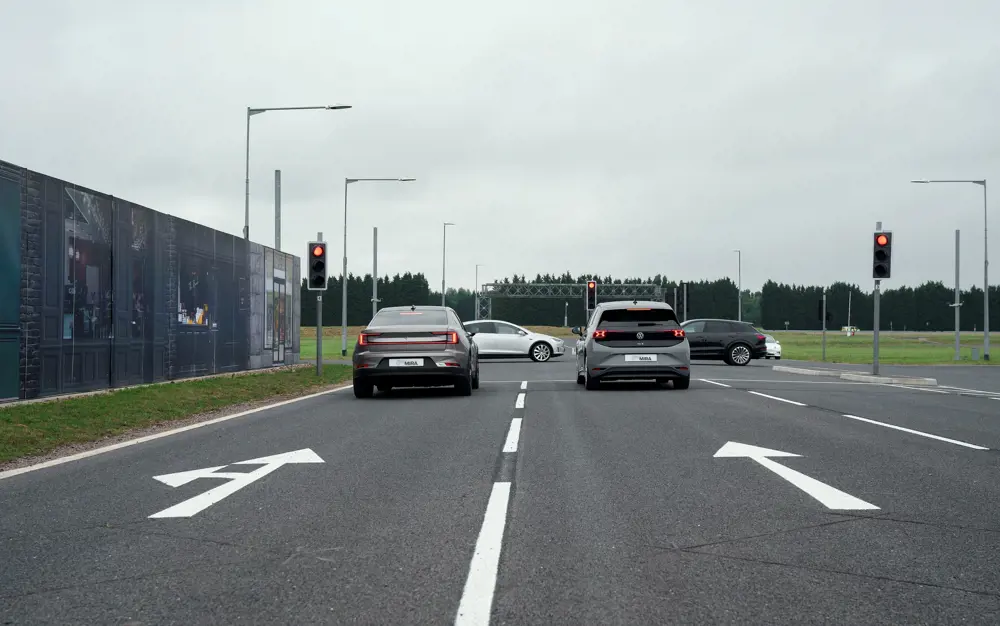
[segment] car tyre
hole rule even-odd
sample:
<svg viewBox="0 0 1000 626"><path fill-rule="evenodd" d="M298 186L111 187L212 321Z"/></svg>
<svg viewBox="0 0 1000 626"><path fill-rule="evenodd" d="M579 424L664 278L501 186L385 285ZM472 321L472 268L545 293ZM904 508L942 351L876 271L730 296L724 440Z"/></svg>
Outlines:
<svg viewBox="0 0 1000 626"><path fill-rule="evenodd" d="M750 347L744 343L736 343L728 348L726 355L726 361L729 365L738 366L746 366L752 359L752 353Z"/></svg>
<svg viewBox="0 0 1000 626"><path fill-rule="evenodd" d="M598 390L600 386L599 381L592 378L589 374L589 367L587 367L584 374L585 378L585 390Z"/></svg>
<svg viewBox="0 0 1000 626"><path fill-rule="evenodd" d="M580 385L584 385L586 381L584 374L578 373L576 380L577 384Z"/></svg>
<svg viewBox="0 0 1000 626"><path fill-rule="evenodd" d="M353 391L356 398L371 398L374 393L374 386L371 382L367 382L356 378L353 381Z"/></svg>
<svg viewBox="0 0 1000 626"><path fill-rule="evenodd" d="M478 365L476 371L472 379L471 384L471 388L474 390L479 389L480 385L480 371Z"/></svg>
<svg viewBox="0 0 1000 626"><path fill-rule="evenodd" d="M529 350L529 357L536 362L548 362L552 357L553 351L551 346L545 342L536 342Z"/></svg>
<svg viewBox="0 0 1000 626"><path fill-rule="evenodd" d="M689 388L690 384L690 377L683 377L681 378L677 378L673 380L673 388L679 390L684 390Z"/></svg>
<svg viewBox="0 0 1000 626"><path fill-rule="evenodd" d="M472 378L470 375L462 378L456 383L455 388L456 394L462 396L471 396L473 388Z"/></svg>

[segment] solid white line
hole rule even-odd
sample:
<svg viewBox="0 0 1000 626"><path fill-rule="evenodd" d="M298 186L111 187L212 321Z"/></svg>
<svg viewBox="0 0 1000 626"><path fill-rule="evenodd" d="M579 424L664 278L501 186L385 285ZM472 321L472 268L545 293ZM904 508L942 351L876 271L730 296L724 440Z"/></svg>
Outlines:
<svg viewBox="0 0 1000 626"><path fill-rule="evenodd" d="M711 380L705 379L701 378L703 379L697 379L700 380L700 381L716 385L721 387L730 388L731 388L731 385L729 385L718 382Z"/></svg>
<svg viewBox="0 0 1000 626"><path fill-rule="evenodd" d="M927 433L870 419L849 414L844 414L844 417L869 423L933 439L973 449L982 450L989 450L989 448L976 445Z"/></svg>
<svg viewBox="0 0 1000 626"><path fill-rule="evenodd" d="M515 407L517 409L523 409L525 405L525 393L519 393L516 400Z"/></svg>
<svg viewBox="0 0 1000 626"><path fill-rule="evenodd" d="M532 380L533 383L565 383L576 382L576 379L543 379L539 380ZM480 384L509 384L526 382L519 380L482 380ZM868 384L866 383L855 383L858 384Z"/></svg>
<svg viewBox="0 0 1000 626"><path fill-rule="evenodd" d="M480 533L476 545L455 621L456 626L486 626L490 623L492 604L496 583L511 486L511 482L498 482L493 485Z"/></svg>
<svg viewBox="0 0 1000 626"><path fill-rule="evenodd" d="M790 404L798 406L808 406L804 403L803 403L774 396L754 391L748 391L748 393L778 401L784 402Z"/></svg>
<svg viewBox="0 0 1000 626"><path fill-rule="evenodd" d="M950 395L950 392L937 389L930 388L916 387L899 384L886 384L886 386L911 390L918 390L928 392Z"/></svg>
<svg viewBox="0 0 1000 626"><path fill-rule="evenodd" d="M879 507L864 501L765 457L752 457L755 461L774 472L811 496L830 509L843 510L869 510L878 509Z"/></svg>
<svg viewBox="0 0 1000 626"><path fill-rule="evenodd" d="M505 453L517 452L522 418L513 418L510 426L505 444L502 451Z"/></svg>
<svg viewBox="0 0 1000 626"><path fill-rule="evenodd" d="M525 390L527 387L527 381L522 381L521 384L520 389Z"/></svg>
<svg viewBox="0 0 1000 626"><path fill-rule="evenodd" d="M28 472L35 471L94 456L115 450L140 444L150 441L210 425L246 416L252 414L329 394L353 388L349 385L267 405L241 412L204 421L167 431L146 436L98 448L24 467L0 472L0 480Z"/></svg>
<svg viewBox="0 0 1000 626"><path fill-rule="evenodd" d="M840 381L793 380L777 379L714 379L717 380L741 383L762 383L785 384L802 384L825 385L865 385L872 386L872 383L862 382Z"/></svg>

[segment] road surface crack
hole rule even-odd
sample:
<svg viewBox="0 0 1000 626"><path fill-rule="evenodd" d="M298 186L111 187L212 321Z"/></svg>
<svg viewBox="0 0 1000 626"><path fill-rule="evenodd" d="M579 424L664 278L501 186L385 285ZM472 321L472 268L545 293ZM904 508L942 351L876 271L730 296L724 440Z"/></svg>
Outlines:
<svg viewBox="0 0 1000 626"><path fill-rule="evenodd" d="M871 574L867 574L816 566L795 564L758 558L737 556L704 552L695 549L683 548L679 551L688 554L760 564L771 565L793 569L842 575L870 580L876 580L934 588L951 591L955 591L989 597L1000 597L1000 593L977 590L929 582Z"/></svg>

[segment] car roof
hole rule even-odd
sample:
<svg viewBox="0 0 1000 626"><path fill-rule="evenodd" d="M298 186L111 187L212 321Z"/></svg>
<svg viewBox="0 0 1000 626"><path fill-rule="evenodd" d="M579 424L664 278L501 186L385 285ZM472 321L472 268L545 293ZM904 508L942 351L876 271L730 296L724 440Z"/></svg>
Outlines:
<svg viewBox="0 0 1000 626"><path fill-rule="evenodd" d="M446 307L439 305L412 305L410 306L397 306L380 308L378 312L387 311L400 311L409 310L432 311L444 311L451 310L451 307Z"/></svg>
<svg viewBox="0 0 1000 626"><path fill-rule="evenodd" d="M669 304L664 302L633 300L624 300L599 303L597 308L604 310L615 310L639 307L646 308L652 308L670 310L674 308Z"/></svg>

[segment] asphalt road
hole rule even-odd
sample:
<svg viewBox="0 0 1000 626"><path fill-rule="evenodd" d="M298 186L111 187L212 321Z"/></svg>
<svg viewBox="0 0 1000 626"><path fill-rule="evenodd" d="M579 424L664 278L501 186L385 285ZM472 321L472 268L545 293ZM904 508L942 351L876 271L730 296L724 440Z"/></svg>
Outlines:
<svg viewBox="0 0 1000 626"><path fill-rule="evenodd" d="M484 362L482 388L467 398L439 390L401 391L357 401L348 391L331 393L44 469L0 478L0 624L202 624L259 623L474 624L835 623L839 624L998 623L1000 616L1000 394L964 395L951 388L913 389L777 373L764 361L742 368L696 363L693 384L686 392L636 383L590 392L575 384L572 355L550 363ZM751 458L738 443L800 456ZM201 469L224 477L167 476ZM299 451L287 464L261 458ZM246 484L226 495L217 490Z"/></svg>

